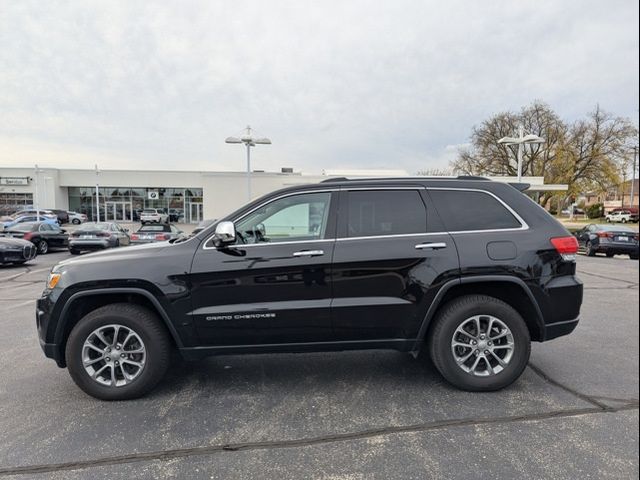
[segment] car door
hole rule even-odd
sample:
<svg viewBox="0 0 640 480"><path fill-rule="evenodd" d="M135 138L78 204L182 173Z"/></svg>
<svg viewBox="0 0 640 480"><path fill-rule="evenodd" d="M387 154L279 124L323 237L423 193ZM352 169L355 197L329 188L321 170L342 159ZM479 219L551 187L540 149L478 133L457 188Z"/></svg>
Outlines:
<svg viewBox="0 0 640 480"><path fill-rule="evenodd" d="M223 248L216 248L210 239L204 242L195 254L189 279L192 296L192 317L203 344L215 346L232 345L277 345L306 344L332 340L330 309L332 287L330 266L335 242L335 199L333 191L311 191L284 195L260 204L241 217L234 219L237 233L237 243Z"/></svg>
<svg viewBox="0 0 640 480"><path fill-rule="evenodd" d="M585 247L587 242L590 240L590 236L596 229L595 225L592 224L585 227L581 230L579 231L577 236L578 242L580 247Z"/></svg>
<svg viewBox="0 0 640 480"><path fill-rule="evenodd" d="M410 339L415 339L429 307L441 285L458 274L458 259L455 244L442 227L440 220L430 205L430 200L421 186L413 187L348 189L341 193L338 234L333 261L334 297L332 304L332 321L336 337L338 341L392 345L402 349L402 344L411 345Z"/></svg>
<svg viewBox="0 0 640 480"><path fill-rule="evenodd" d="M60 248L60 240L56 234L53 226L47 223L43 223L38 226L38 236L46 241L50 248Z"/></svg>
<svg viewBox="0 0 640 480"><path fill-rule="evenodd" d="M50 245L58 248L62 248L67 247L68 243L68 235L58 226L49 224L50 230L49 234L51 239Z"/></svg>

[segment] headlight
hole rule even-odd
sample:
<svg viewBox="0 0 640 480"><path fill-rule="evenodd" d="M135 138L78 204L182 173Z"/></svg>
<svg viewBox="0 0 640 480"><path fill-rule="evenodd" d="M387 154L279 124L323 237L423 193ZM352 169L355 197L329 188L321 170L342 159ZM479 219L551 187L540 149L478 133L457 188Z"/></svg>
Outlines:
<svg viewBox="0 0 640 480"><path fill-rule="evenodd" d="M48 278L47 281L47 288L49 289L53 289L58 283L61 277L61 273L50 273Z"/></svg>

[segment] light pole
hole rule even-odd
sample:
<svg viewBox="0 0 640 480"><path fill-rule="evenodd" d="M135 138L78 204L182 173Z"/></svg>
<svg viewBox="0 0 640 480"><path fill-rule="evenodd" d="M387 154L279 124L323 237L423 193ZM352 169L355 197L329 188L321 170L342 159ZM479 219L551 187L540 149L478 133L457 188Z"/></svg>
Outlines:
<svg viewBox="0 0 640 480"><path fill-rule="evenodd" d="M257 138L252 136L252 130L250 126L247 126L245 130L245 134L239 137L228 137L225 139L225 143L234 144L245 144L246 148L247 168L246 172L247 180L247 190L248 200L251 201L251 175L250 152L250 148L260 144L271 144L270 138L260 137Z"/></svg>
<svg viewBox="0 0 640 480"><path fill-rule="evenodd" d="M35 200L34 204L36 211L36 217L37 221L40 221L40 209L39 186L39 174L43 171L40 169L36 163L35 168L35 173L34 177L35 181Z"/></svg>
<svg viewBox="0 0 640 480"><path fill-rule="evenodd" d="M633 208L634 206L635 187L636 171L637 164L638 146L634 146L633 148L634 154L632 172L631 190L630 195L630 207Z"/></svg>
<svg viewBox="0 0 640 480"><path fill-rule="evenodd" d="M95 184L96 198L96 222L100 222L99 201L99 170L97 164L95 164L96 186Z"/></svg>
<svg viewBox="0 0 640 480"><path fill-rule="evenodd" d="M521 125L518 130L518 138L510 137L504 137L498 140L498 144L503 144L508 146L513 145L518 145L517 160L517 169L518 183L521 183L522 172L523 152L525 144L540 144L545 143L544 139L536 135L530 134L524 135L524 129Z"/></svg>

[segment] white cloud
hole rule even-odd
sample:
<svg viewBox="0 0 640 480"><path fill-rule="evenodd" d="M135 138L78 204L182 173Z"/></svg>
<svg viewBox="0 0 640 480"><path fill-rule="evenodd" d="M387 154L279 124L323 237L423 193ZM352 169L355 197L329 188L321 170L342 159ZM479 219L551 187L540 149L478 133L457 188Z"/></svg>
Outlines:
<svg viewBox="0 0 640 480"><path fill-rule="evenodd" d="M625 1L516 2L384 2L319 2L269 1L139 3L135 2L4 2L0 24L0 166L52 162L56 167L99 157L104 169L132 161L141 168L242 169L242 151L222 141L248 123L272 138L274 145L255 149L254 168L276 169L283 165L317 173L324 168L402 168L408 171L446 167L458 148L448 148L468 141L471 128L493 112L517 108L536 99L544 99L568 119L584 114L597 103L619 115L638 117L638 3ZM48 148L61 155L45 155Z"/></svg>

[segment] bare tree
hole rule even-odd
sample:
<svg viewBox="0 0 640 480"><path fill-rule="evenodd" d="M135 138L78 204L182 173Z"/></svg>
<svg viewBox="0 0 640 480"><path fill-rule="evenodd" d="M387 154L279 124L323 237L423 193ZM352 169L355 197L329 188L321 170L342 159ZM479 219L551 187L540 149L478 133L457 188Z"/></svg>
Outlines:
<svg viewBox="0 0 640 480"><path fill-rule="evenodd" d="M475 175L517 175L516 147L501 145L497 143L500 138L513 135L521 124L526 132L545 137L546 143L526 146L523 157L523 174L527 176L543 176L546 183L569 184L569 194L575 194L582 190L605 190L610 186L619 182L620 163L624 160L629 145L637 136L637 130L629 119L613 116L601 110L599 106L585 118L568 125L545 103L538 101L522 109L519 113L505 112L494 115L472 131L471 147L461 150L458 157L452 164L453 169L460 173ZM552 194L544 194L539 198L542 205L546 204Z"/></svg>

